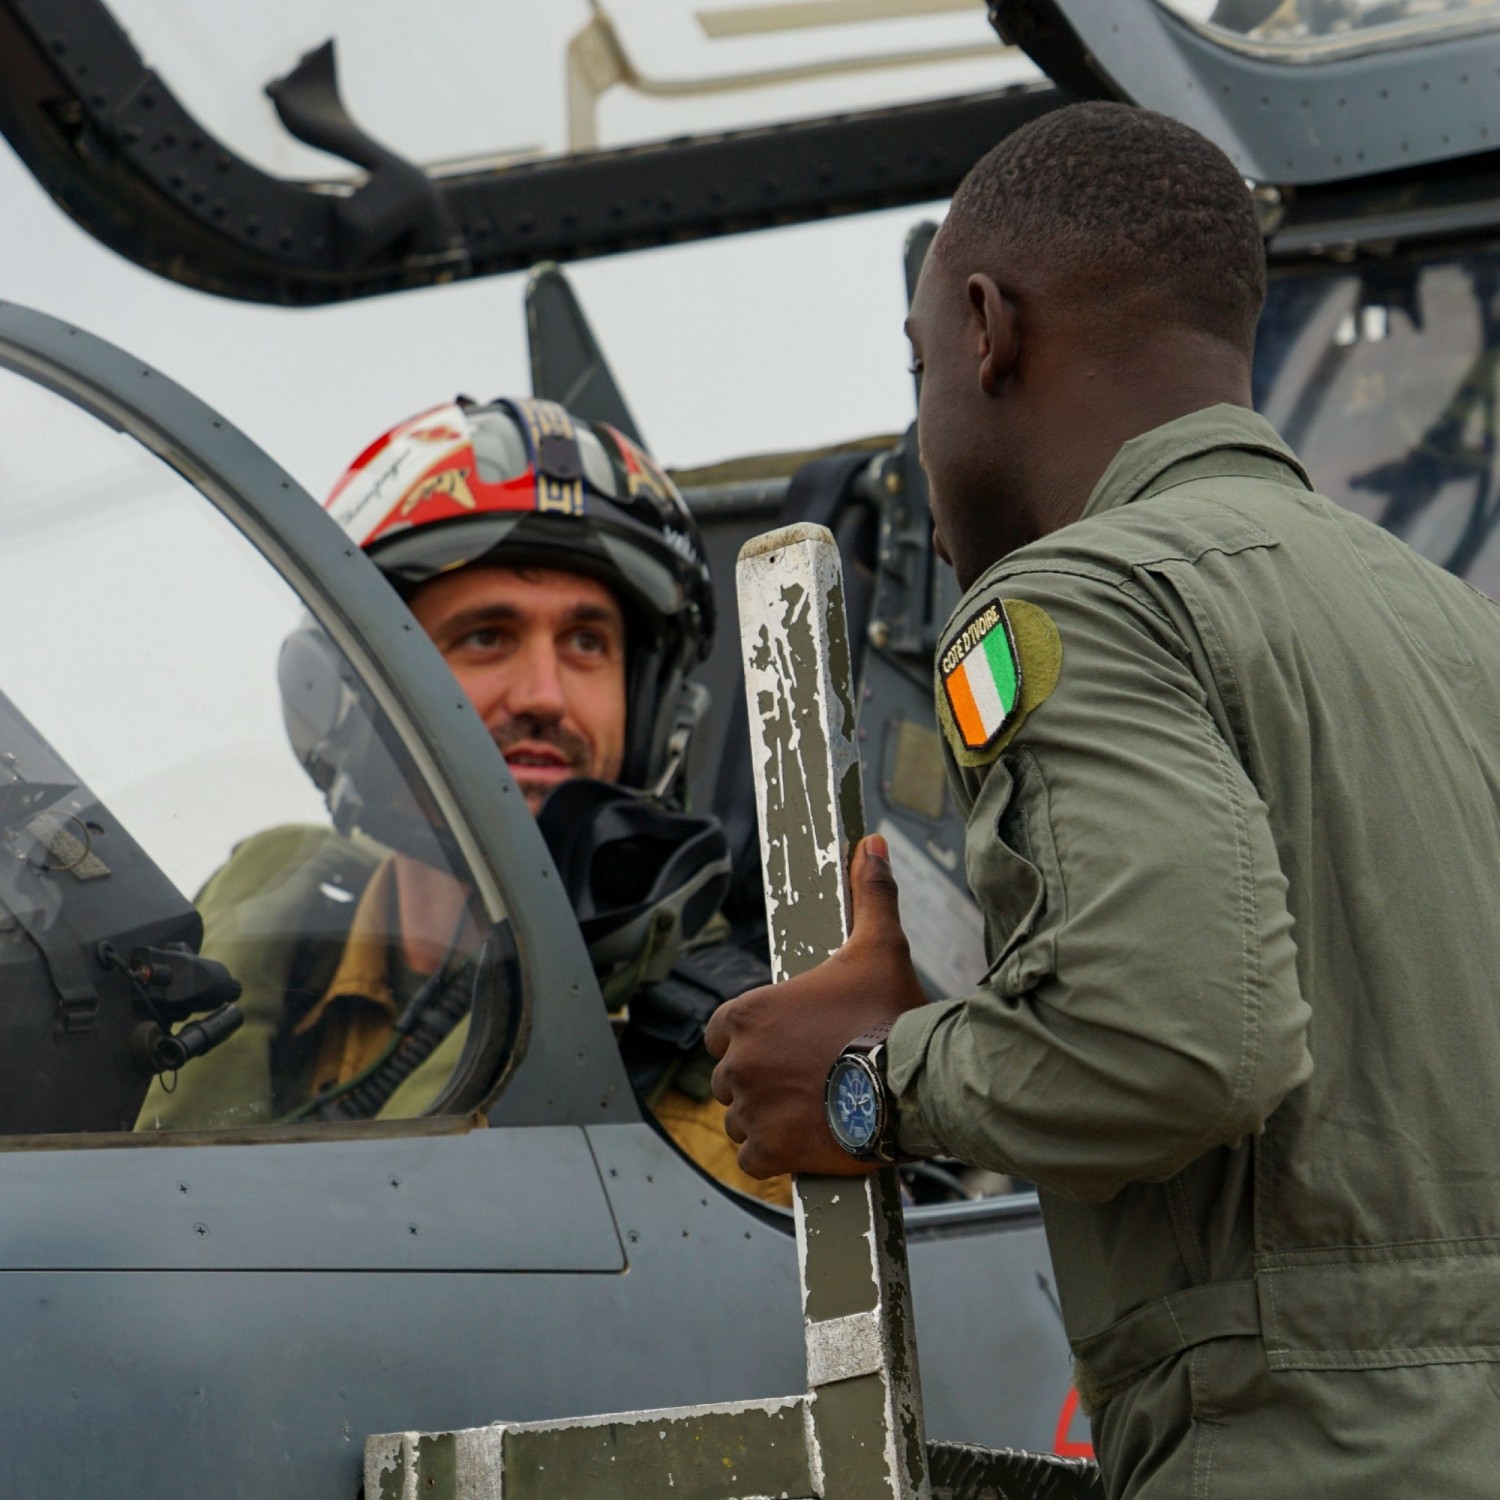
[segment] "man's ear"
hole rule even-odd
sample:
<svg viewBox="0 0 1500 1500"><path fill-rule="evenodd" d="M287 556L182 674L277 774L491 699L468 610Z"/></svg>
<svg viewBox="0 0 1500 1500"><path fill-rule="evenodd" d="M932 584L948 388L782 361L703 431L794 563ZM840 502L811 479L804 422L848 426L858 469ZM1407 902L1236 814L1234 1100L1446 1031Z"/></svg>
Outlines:
<svg viewBox="0 0 1500 1500"><path fill-rule="evenodd" d="M986 396L993 396L1015 370L1020 352L1020 328L1015 305L990 276L978 272L969 277L966 288L973 327L980 339L981 360L978 371L980 387Z"/></svg>

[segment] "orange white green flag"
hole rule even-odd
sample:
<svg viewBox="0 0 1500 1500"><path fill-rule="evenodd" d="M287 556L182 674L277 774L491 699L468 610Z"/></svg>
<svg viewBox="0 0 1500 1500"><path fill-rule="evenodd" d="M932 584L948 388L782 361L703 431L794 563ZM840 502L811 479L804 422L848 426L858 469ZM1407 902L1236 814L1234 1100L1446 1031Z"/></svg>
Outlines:
<svg viewBox="0 0 1500 1500"><path fill-rule="evenodd" d="M1021 663L1003 603L995 599L984 606L950 638L939 660L939 673L946 699L964 747L971 751L985 751L1013 718L1021 695Z"/></svg>

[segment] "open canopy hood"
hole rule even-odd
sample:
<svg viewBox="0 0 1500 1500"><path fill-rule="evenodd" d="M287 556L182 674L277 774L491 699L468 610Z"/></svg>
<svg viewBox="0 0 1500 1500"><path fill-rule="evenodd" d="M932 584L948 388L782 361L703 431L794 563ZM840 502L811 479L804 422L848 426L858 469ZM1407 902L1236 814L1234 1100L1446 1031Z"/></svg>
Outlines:
<svg viewBox="0 0 1500 1500"><path fill-rule="evenodd" d="M989 14L1003 47L969 0L579 0L549 71L539 69L534 23L504 46L505 7L439 7L422 13L320 0L306 24L332 21L360 77L380 75L373 37L415 59L410 84L434 95L422 142L380 140L381 103L392 87L352 86L360 107L346 109L330 41L267 86L279 124L260 98L261 73L280 39L233 47L227 6L206 41L164 0L126 0L133 36L101 0L0 0L0 128L55 199L92 234L144 266L202 290L255 301L310 305L577 258L945 197L976 157L1006 133L1075 96L1120 97L1174 114L1216 138L1266 192L1268 225L1284 248L1486 228L1499 221L1500 2L1490 0L1086 0L995 0ZM506 118L488 104L542 70L559 81L552 107ZM600 150L609 100L626 96L650 105ZM151 49L183 74L152 70L137 43L155 31ZM669 139L641 140L641 120L657 122ZM856 100L880 107L829 115L827 107ZM310 38L289 39L282 68Z"/></svg>

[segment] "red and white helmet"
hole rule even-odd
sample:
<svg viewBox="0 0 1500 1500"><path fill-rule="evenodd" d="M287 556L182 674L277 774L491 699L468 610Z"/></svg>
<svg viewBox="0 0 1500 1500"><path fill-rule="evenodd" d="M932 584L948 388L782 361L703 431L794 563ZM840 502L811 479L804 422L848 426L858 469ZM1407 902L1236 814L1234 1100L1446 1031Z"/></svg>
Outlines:
<svg viewBox="0 0 1500 1500"><path fill-rule="evenodd" d="M396 426L359 455L325 501L327 511L404 593L439 573L480 561L565 570L597 578L613 591L626 617L628 720L622 782L662 792L678 770L703 697L686 679L713 643L714 605L708 564L697 526L676 488L646 452L611 426L580 421L555 402L504 397L483 406L459 397Z"/></svg>

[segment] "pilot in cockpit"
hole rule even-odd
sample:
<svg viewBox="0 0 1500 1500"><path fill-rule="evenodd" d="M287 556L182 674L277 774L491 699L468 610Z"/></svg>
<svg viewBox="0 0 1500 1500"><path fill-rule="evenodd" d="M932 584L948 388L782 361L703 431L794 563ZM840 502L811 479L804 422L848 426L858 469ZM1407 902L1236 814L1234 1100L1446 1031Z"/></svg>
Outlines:
<svg viewBox="0 0 1500 1500"><path fill-rule="evenodd" d="M462 398L396 426L358 456L325 507L395 587L441 653L503 754L572 895L633 1084L661 1128L699 1165L729 1186L774 1203L789 1202L788 1179L758 1182L741 1172L711 1091L702 1031L717 1004L770 978L762 959L730 943L718 907L729 880L729 849L715 820L683 811L686 753L707 696L687 678L711 644L715 618L709 571L695 523L671 482L640 447L609 426L578 421L555 403L525 399L479 405ZM483 934L457 860L445 860L435 818L413 798L342 655L310 620L284 643L279 678L292 747L328 802L335 826L283 825L245 839L199 893L206 953L224 962L245 985L243 1030L180 1074L153 1082L137 1129L209 1129L317 1119L413 1118L437 1104L464 1044Z"/></svg>

